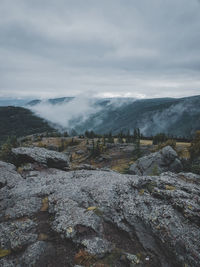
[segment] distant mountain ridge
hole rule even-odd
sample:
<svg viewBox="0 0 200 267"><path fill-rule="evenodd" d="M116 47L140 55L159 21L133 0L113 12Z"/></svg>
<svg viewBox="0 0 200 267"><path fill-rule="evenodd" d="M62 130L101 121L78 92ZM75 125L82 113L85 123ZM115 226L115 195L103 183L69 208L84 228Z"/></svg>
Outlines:
<svg viewBox="0 0 200 267"><path fill-rule="evenodd" d="M81 125L77 125L77 130L81 131L86 128L91 129L92 127L96 131L102 133L111 131L115 133L121 131L133 130L135 128L139 128L144 135L149 136L154 135L160 132L163 132L170 135L189 137L197 130L200 129L200 96L196 96L192 97L187 97L179 99L162 98L160 99L147 99L137 100L131 103L117 107L112 109L108 107L93 115L85 122ZM97 125L94 128L93 125Z"/></svg>
<svg viewBox="0 0 200 267"><path fill-rule="evenodd" d="M25 99L9 98L0 98L0 107L3 106L1 107L6 106L23 106L27 104L30 100L31 99Z"/></svg>
<svg viewBox="0 0 200 267"><path fill-rule="evenodd" d="M161 132L171 135L186 137L191 137L194 132L200 128L200 96L190 96L192 97L176 98L159 98L151 99L115 98L97 99L93 100L91 106L97 110L90 115L83 122L82 117L71 118L68 123L68 128L74 128L78 133L82 133L86 130L93 130L98 133L107 133L111 131L114 133L121 131L133 130L135 128L140 128L142 133L147 136L151 136ZM66 105L75 98L69 98L65 98L51 99L46 101L51 105L60 104L66 102Z"/></svg>
<svg viewBox="0 0 200 267"><path fill-rule="evenodd" d="M73 97L60 97L62 98L46 99L42 100L38 99L32 100L26 103L26 106L33 106L38 104L42 104L40 103L45 102L51 104L57 104L65 102L68 102L72 100L73 99L75 98Z"/></svg>
<svg viewBox="0 0 200 267"><path fill-rule="evenodd" d="M121 131L133 131L134 128L140 128L141 132L146 136L152 136L158 133L163 132L167 134L182 137L191 137L195 131L200 129L200 96L190 96L192 97L176 98L166 98L144 99L122 98L93 98L86 104L89 105L88 110L82 110L82 103L78 101L76 97L66 97L43 100L33 100L27 103L26 107L34 111L36 115L51 122L57 129L66 130L74 129L79 133L83 133L87 130L93 130L96 132L101 134L111 132L115 134ZM45 110L47 115L41 114L39 107ZM62 117L62 120L55 121L54 119ZM74 113L74 109L76 112L79 108L79 112Z"/></svg>

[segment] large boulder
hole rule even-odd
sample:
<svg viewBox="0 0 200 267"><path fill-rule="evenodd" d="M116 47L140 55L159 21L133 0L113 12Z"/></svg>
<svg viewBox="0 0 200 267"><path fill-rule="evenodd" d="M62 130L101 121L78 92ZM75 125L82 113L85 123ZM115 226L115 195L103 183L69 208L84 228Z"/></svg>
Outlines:
<svg viewBox="0 0 200 267"><path fill-rule="evenodd" d="M22 178L16 171L16 166L15 166L12 164L1 161L0 162L0 189L6 186L10 188L15 186ZM2 197L0 194L0 201Z"/></svg>
<svg viewBox="0 0 200 267"><path fill-rule="evenodd" d="M19 166L26 163L36 163L47 166L53 168L64 169L69 168L69 158L66 154L54 151L48 150L44 148L34 147L33 148L27 147L17 147L19 148L14 148L12 149L13 163L17 166Z"/></svg>
<svg viewBox="0 0 200 267"><path fill-rule="evenodd" d="M181 162L176 152L172 147L168 146L166 146L161 150L157 152L151 154L138 159L135 163L131 165L129 171L131 174L144 175L158 175L162 173L163 172L169 171L174 172L176 173L181 171L183 167Z"/></svg>
<svg viewBox="0 0 200 267"><path fill-rule="evenodd" d="M121 175L115 172L106 172L99 170L86 170L65 172L57 169L46 169L27 171L23 179L12 164L0 163L0 176L2 183L0 191L0 266L64 266L112 266L121 267L130 266L167 267L182 266L195 267L199 266L200 258L200 176L184 173L175 174L168 172L158 176Z"/></svg>

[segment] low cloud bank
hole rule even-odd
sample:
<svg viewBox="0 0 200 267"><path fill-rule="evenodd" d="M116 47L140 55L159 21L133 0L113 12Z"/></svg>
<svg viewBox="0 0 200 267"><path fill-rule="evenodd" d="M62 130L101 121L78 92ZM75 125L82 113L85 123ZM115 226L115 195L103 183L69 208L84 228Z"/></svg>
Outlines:
<svg viewBox="0 0 200 267"><path fill-rule="evenodd" d="M66 98L67 99L57 102L55 100L54 104L51 100L43 100L38 103L34 105L29 105L28 108L32 110L36 115L46 120L60 131L70 130L71 129L76 128L76 126L82 125L93 115L107 108L110 110L118 108L136 100L132 98L96 98L92 95L86 94L88 95L80 95L76 97L70 99ZM102 119L97 117L95 120L94 127L102 123Z"/></svg>
<svg viewBox="0 0 200 267"><path fill-rule="evenodd" d="M99 106L95 106L94 103L94 99L86 97L81 96L73 98L69 101L64 101L59 103L53 104L46 100L41 101L40 103L33 106L29 106L30 109L37 115L45 119L51 123L53 123L59 130L63 130L75 127L78 124L87 120L90 116L91 115L99 111L102 108Z"/></svg>

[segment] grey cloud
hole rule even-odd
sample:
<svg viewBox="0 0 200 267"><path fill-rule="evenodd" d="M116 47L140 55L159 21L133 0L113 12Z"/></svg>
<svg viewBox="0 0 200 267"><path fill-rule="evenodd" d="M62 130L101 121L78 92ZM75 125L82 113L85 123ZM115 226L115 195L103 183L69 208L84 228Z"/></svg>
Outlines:
<svg viewBox="0 0 200 267"><path fill-rule="evenodd" d="M12 95L46 97L69 95L75 95L90 90L97 94L124 95L141 95L145 97L180 96L200 93L200 80L199 76L200 66L200 37L199 33L200 25L200 5L198 0L170 0L166 1L158 0L145 0L141 1L133 0L104 0L100 1L88 0L82 1L46 0L42 1L36 0L1 0L0 5L0 59L3 63L0 67L0 96L7 96Z"/></svg>

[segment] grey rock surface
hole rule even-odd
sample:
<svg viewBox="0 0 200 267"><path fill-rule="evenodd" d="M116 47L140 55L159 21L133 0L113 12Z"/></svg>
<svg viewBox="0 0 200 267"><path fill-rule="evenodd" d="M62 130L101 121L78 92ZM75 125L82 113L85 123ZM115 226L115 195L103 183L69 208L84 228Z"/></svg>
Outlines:
<svg viewBox="0 0 200 267"><path fill-rule="evenodd" d="M100 258L104 257L106 254L111 252L113 248L111 243L104 239L104 240L100 238L96 237L89 239L84 239L81 243L86 249L89 253L95 255Z"/></svg>
<svg viewBox="0 0 200 267"><path fill-rule="evenodd" d="M20 147L16 148L12 149L13 158L13 162L18 166L25 163L31 163L35 162L53 168L64 169L69 167L69 158L66 154L50 150L44 149L46 148L32 147L34 148L26 147Z"/></svg>
<svg viewBox="0 0 200 267"><path fill-rule="evenodd" d="M21 249L29 244L30 244L34 243L37 239L37 234L35 233L36 229L35 227L35 223L29 219L25 221L6 222L0 224L0 234L1 232L0 241L0 247L3 249L11 249L15 251Z"/></svg>
<svg viewBox="0 0 200 267"><path fill-rule="evenodd" d="M82 155L85 154L85 151L80 149L81 150L76 151L77 156L78 155Z"/></svg>
<svg viewBox="0 0 200 267"><path fill-rule="evenodd" d="M171 267L179 266L198 267L200 262L200 180L198 175L184 173L176 174L169 172L163 173L159 176L148 176L126 175L98 170L84 170L67 172L55 169L43 169L39 171L34 170L34 176L30 176L28 170L25 179L20 176L13 165L0 163L0 178L3 183L0 192L1 215L0 220L0 250L10 250L8 255L0 258L0 266L73 266L77 265L88 266L96 266L93 264L101 263L108 267L112 258L112 266L124 267L131 263L137 266L167 266Z"/></svg>
<svg viewBox="0 0 200 267"><path fill-rule="evenodd" d="M23 180L21 176L16 172L16 167L12 164L0 161L0 188L6 186L10 188L15 186L17 182L20 182L20 180ZM1 196L0 194L0 198L1 200Z"/></svg>
<svg viewBox="0 0 200 267"><path fill-rule="evenodd" d="M138 159L135 163L131 165L129 171L131 174L144 175L158 175L162 173L163 172L169 171L174 172L179 172L181 171L183 167L181 162L175 150L170 147L171 146L167 146L157 152L151 153L151 154Z"/></svg>
<svg viewBox="0 0 200 267"><path fill-rule="evenodd" d="M54 253L53 249L49 243L48 242L40 241L36 241L36 242L29 246L25 251L21 259L21 264L19 265L26 266L44 266L44 262L46 259L46 257L50 257L50 253Z"/></svg>

